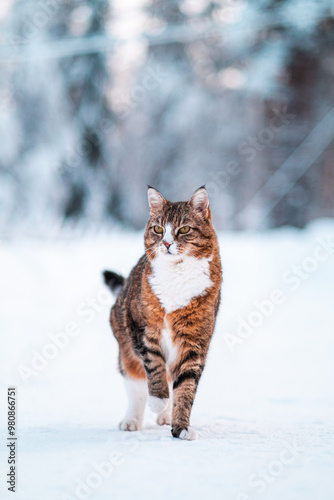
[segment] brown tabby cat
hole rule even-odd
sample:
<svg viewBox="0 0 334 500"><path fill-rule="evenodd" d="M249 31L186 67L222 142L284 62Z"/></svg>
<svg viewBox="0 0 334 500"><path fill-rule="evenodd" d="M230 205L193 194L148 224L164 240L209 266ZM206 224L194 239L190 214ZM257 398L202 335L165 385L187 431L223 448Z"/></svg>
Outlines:
<svg viewBox="0 0 334 500"><path fill-rule="evenodd" d="M104 271L105 282L119 296L111 310L110 323L119 345L119 369L124 378L129 398L129 407L119 429L133 431L141 429L147 396L150 409L158 414L157 424L172 425L172 436L190 440L197 438L195 430L189 426L190 415L198 383L202 373L219 306L222 272L217 239L211 220L208 195L204 187L197 190L188 202L173 203L168 201L154 188L149 187L148 194L150 216L145 233L145 253L127 279L110 271Z"/></svg>

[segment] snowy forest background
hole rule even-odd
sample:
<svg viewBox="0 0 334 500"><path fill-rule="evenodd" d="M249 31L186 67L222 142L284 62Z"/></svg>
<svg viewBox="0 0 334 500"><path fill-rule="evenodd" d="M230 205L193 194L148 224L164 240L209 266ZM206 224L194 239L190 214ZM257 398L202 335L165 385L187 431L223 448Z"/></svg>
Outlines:
<svg viewBox="0 0 334 500"><path fill-rule="evenodd" d="M6 238L17 230L29 233L57 230L64 225L98 227L107 223L142 229L147 217L146 185L151 184L173 201L187 199L196 188L205 183L209 191L217 229L269 228L290 225L302 228L313 218L334 216L334 174L332 153L334 140L334 2L330 0L223 0L219 1L199 0L127 0L0 0L1 37L0 58L0 234Z"/></svg>
<svg viewBox="0 0 334 500"><path fill-rule="evenodd" d="M333 332L334 218L334 1L320 0L0 0L0 400L0 499L13 499L8 489L7 388L17 386L17 500L71 500L76 499L173 500L222 500L333 500L334 440L334 339ZM103 283L101 271L108 268L127 276L143 251L143 230L148 214L146 184L152 185L173 201L188 199L194 190L205 183L210 196L224 271L222 302L206 364L193 407L191 425L198 431L198 441L186 442L171 438L170 427L156 425L155 415L146 407L143 431L128 433L117 430L127 405L122 377L117 371L118 347L109 325L110 308L114 299ZM116 452L120 458L108 475L96 473Z"/></svg>

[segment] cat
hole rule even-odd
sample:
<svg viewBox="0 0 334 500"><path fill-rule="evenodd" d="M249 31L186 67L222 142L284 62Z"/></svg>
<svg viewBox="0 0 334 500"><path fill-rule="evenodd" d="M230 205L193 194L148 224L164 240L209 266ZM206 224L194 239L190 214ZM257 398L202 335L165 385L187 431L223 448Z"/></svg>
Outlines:
<svg viewBox="0 0 334 500"><path fill-rule="evenodd" d="M119 369L124 378L129 400L126 416L119 426L121 430L135 431L142 428L143 416L147 398L150 409L157 414L157 424L162 425L171 425L172 436L188 440L196 439L198 433L189 425L190 415L196 391L204 367L209 344L213 333L220 300L222 270L217 238L211 219L208 194L204 186L198 189L188 202L173 203L167 200L155 189L149 186L148 193L150 216L145 232L145 253L126 279L114 272L104 271L104 281L118 297L111 310L110 321L113 332L119 344Z"/></svg>

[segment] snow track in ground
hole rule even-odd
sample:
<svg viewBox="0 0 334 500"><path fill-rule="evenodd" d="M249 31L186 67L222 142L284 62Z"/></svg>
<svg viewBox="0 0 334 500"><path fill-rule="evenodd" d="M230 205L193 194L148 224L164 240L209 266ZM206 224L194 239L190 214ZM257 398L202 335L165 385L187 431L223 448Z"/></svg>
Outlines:
<svg viewBox="0 0 334 500"><path fill-rule="evenodd" d="M166 499L204 498L230 500L268 499L273 500L332 500L334 491L331 479L333 464L333 418L334 400L332 391L334 342L333 329L334 223L326 220L316 222L303 231L284 229L262 233L220 234L220 242L224 273L222 304L206 367L194 405L191 424L198 432L198 441L190 442L173 439L167 426L157 426L152 413L147 408L143 431L131 433L118 431L118 424L126 412L126 397L121 378L117 371L117 344L110 331L108 317L112 299L102 282L101 271L108 267L126 275L142 253L142 233L118 233L108 235L92 235L79 240L38 241L34 239L0 243L1 301L1 397L0 410L1 432L0 460L1 466L0 498L13 498L6 489L5 476L8 471L6 443L6 386L16 384L18 401L18 479L17 500L33 500L77 498L110 499ZM42 362L45 354L54 358Z"/></svg>

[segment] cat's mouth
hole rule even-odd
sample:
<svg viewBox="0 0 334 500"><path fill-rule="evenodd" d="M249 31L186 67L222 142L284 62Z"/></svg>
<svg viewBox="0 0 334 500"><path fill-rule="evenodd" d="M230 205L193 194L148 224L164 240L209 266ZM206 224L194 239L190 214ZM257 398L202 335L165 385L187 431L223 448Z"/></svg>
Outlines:
<svg viewBox="0 0 334 500"><path fill-rule="evenodd" d="M160 248L161 253L165 255L169 255L173 257L177 257L179 254L178 250L177 249L174 245L172 245L168 247L168 248L164 246Z"/></svg>

